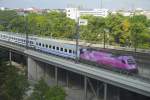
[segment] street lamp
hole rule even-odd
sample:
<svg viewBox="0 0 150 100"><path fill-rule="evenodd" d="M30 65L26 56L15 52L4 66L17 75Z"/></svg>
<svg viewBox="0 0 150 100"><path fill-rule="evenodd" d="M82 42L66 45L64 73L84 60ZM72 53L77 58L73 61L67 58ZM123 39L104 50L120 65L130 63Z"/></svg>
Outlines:
<svg viewBox="0 0 150 100"><path fill-rule="evenodd" d="M103 36L104 39L103 44L104 42L103 47L105 50L106 40L106 32L107 34L109 30L105 28L104 31L104 36L103 34L104 38Z"/></svg>
<svg viewBox="0 0 150 100"><path fill-rule="evenodd" d="M79 39L79 27L80 29L79 24L79 17L77 18L76 27L76 62L78 62L78 51Z"/></svg>
<svg viewBox="0 0 150 100"><path fill-rule="evenodd" d="M24 22L25 26L24 26L26 37L26 49L28 49L28 41L29 43L28 38L27 25L27 14L23 13L21 13L17 14L24 17L25 24Z"/></svg>
<svg viewBox="0 0 150 100"><path fill-rule="evenodd" d="M25 23L25 28L24 26L26 37L26 49L28 49L28 41L29 43L28 38L27 25L27 14L23 14Z"/></svg>

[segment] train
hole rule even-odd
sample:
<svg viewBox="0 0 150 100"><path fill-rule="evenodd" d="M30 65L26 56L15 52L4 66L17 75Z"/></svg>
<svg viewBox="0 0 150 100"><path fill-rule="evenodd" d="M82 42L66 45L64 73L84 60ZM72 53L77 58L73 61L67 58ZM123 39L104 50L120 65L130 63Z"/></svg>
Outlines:
<svg viewBox="0 0 150 100"><path fill-rule="evenodd" d="M28 36L28 40L26 42L26 35L13 33L11 32L0 32L0 40L12 43L23 46L26 46L26 44L29 48L37 50L43 52L56 55L58 56L67 58L75 60L77 57L79 60L80 61L91 62L91 64L95 64L99 67L103 66L105 68L112 70L114 70L132 73L138 73L138 69L137 64L133 56L119 55L120 56L113 55L113 54L98 50L95 50L91 48L90 49L85 47L81 46L78 47L78 50L76 50L76 45L74 44L65 43L61 42L56 39L48 38L44 37L32 36Z"/></svg>

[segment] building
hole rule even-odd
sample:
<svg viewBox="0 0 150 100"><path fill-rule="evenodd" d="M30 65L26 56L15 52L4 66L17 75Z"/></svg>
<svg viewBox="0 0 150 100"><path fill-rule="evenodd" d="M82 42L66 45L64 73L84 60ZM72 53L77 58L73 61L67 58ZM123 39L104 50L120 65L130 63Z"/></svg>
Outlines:
<svg viewBox="0 0 150 100"><path fill-rule="evenodd" d="M0 10L5 10L5 7L0 7Z"/></svg>
<svg viewBox="0 0 150 100"><path fill-rule="evenodd" d="M131 11L120 10L116 11L112 11L111 14L116 15L116 14L120 14L124 16L133 16L135 14L133 13L135 12Z"/></svg>
<svg viewBox="0 0 150 100"><path fill-rule="evenodd" d="M79 10L78 8L66 8L66 15L68 18L75 19L75 20L80 16L90 15L97 16L106 17L108 14L108 9L83 9Z"/></svg>
<svg viewBox="0 0 150 100"><path fill-rule="evenodd" d="M144 14L149 20L150 18L150 10L146 10L143 12L143 16Z"/></svg>

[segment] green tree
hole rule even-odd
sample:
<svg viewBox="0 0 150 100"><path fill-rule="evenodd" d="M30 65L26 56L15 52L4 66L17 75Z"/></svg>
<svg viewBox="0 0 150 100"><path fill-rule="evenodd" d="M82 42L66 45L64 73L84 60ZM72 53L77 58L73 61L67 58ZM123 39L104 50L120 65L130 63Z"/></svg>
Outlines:
<svg viewBox="0 0 150 100"><path fill-rule="evenodd" d="M22 100L24 95L28 88L28 82L26 77L22 74L18 73L18 70L13 66L9 65L6 63L5 62L1 62L0 65L0 98L3 100Z"/></svg>
<svg viewBox="0 0 150 100"><path fill-rule="evenodd" d="M60 87L56 86L52 87L47 91L45 98L46 96L46 99L44 100L65 100L66 94L64 90Z"/></svg>
<svg viewBox="0 0 150 100"><path fill-rule="evenodd" d="M46 100L46 97L45 96L48 90L49 90L49 86L47 85L43 79L39 80L37 84L34 85L34 89L33 92L29 98L29 100Z"/></svg>
<svg viewBox="0 0 150 100"><path fill-rule="evenodd" d="M15 32L19 33L17 32L21 33L25 33L25 22L26 24L25 19L23 16L19 16L17 17L16 17L10 21L9 26L8 26L11 31Z"/></svg>
<svg viewBox="0 0 150 100"><path fill-rule="evenodd" d="M16 17L17 16L18 16L16 12L17 11L12 10L8 10L4 11L0 10L0 26L1 24L3 26L2 30L5 31L10 30L8 28L10 21Z"/></svg>
<svg viewBox="0 0 150 100"><path fill-rule="evenodd" d="M51 87L50 87L45 83L44 79L42 79L38 81L38 83L34 85L33 93L31 95L28 99L29 100L65 100L65 96L66 96L65 92L62 88L57 86Z"/></svg>
<svg viewBox="0 0 150 100"><path fill-rule="evenodd" d="M131 38L132 44L135 49L135 53L137 48L141 42L141 36L145 27L144 26L143 24L139 23L132 23L130 29L131 27Z"/></svg>

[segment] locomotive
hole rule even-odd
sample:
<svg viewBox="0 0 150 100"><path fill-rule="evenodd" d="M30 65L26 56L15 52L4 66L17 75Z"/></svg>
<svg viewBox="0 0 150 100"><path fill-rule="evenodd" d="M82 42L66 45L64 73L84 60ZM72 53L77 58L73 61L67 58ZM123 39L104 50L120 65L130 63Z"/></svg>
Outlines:
<svg viewBox="0 0 150 100"><path fill-rule="evenodd" d="M28 47L32 49L36 49L36 50L51 54L52 54L63 57L73 59L74 59L75 61L76 57L80 59L80 61L84 60L85 61L94 63L100 67L100 66L104 66L111 70L116 69L120 71L123 71L132 73L136 73L138 72L138 68L135 59L131 56L126 56L122 55L120 56L116 56L110 53L107 53L102 51L92 50L93 49L89 50L87 48L79 46L78 50L76 52L76 45L74 44L64 43L56 39L52 39L34 36L28 36L28 40L26 42L26 36L22 34L23 35L10 32L0 32L0 40L16 44L23 46L27 46L25 45L28 44Z"/></svg>

